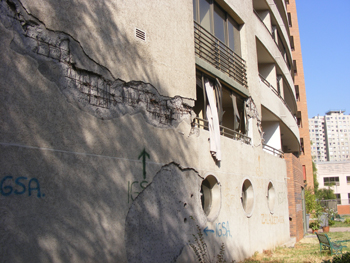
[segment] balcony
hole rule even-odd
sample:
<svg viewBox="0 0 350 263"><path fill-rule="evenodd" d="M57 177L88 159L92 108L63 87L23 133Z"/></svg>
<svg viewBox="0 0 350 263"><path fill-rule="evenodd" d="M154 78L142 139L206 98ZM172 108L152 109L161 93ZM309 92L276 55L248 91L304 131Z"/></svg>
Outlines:
<svg viewBox="0 0 350 263"><path fill-rule="evenodd" d="M281 95L280 91L280 87L279 89L277 89L273 86L260 74L259 75L259 76L262 82L273 91L276 96L279 97L279 98L283 103L289 111L294 118L296 122L297 122L296 118L295 118L293 113L291 109L285 100Z"/></svg>
<svg viewBox="0 0 350 263"><path fill-rule="evenodd" d="M284 158L284 152L275 148L272 147L267 144L263 143L262 142L263 148L263 150L271 154L280 158Z"/></svg>
<svg viewBox="0 0 350 263"><path fill-rule="evenodd" d="M246 73L246 68L245 61L216 37L202 27L196 22L194 23L195 52L196 56L204 60L210 64L214 67L227 75L233 79L243 87L248 88Z"/></svg>

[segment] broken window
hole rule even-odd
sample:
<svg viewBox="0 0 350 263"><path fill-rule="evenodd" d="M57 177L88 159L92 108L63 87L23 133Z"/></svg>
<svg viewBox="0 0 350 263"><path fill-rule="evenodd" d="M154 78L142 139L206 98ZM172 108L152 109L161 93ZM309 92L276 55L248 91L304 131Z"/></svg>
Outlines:
<svg viewBox="0 0 350 263"><path fill-rule="evenodd" d="M199 119L208 120L207 111L208 99L208 95L203 87L205 86L205 82L209 81L214 90L215 95L215 99L221 134L228 137L233 137L229 135L230 131L234 133L247 134L247 120L245 110L245 102L244 98L234 91L228 87L222 84L218 79L214 79L198 71L196 82L197 96L197 100L195 105L194 110L196 114Z"/></svg>

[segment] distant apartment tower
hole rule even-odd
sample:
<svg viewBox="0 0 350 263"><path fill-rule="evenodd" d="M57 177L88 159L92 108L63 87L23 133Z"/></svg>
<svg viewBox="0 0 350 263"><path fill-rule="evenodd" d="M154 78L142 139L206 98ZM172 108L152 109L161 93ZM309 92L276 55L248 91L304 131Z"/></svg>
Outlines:
<svg viewBox="0 0 350 263"><path fill-rule="evenodd" d="M309 120L309 124L310 136L312 143L312 155L313 159L317 162L332 161L350 161L349 147L350 141L350 115L344 115L344 111L340 110L338 111L328 111L325 116L316 116L310 119Z"/></svg>
<svg viewBox="0 0 350 263"><path fill-rule="evenodd" d="M306 93L304 76L302 56L300 38L297 14L296 1L294 0L286 0L287 14L289 26L290 34L290 43L293 57L294 83L297 105L297 115L296 113L297 124L299 128L301 151L299 158L302 165L303 171L304 181L308 186L313 187L313 176L310 139L308 123L308 115Z"/></svg>
<svg viewBox="0 0 350 263"><path fill-rule="evenodd" d="M327 148L325 132L324 123L325 118L324 116L320 116L318 115L309 120L309 126L310 136L311 146L312 158L317 162L322 162L327 161Z"/></svg>

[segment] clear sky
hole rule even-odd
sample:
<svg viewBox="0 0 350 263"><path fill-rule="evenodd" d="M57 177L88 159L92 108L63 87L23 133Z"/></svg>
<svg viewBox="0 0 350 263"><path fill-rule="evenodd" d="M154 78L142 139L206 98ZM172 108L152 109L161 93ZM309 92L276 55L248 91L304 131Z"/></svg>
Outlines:
<svg viewBox="0 0 350 263"><path fill-rule="evenodd" d="M308 110L309 119L319 114L324 115L329 110L346 110L345 114L350 114L350 0L296 0L299 27L306 87Z"/></svg>

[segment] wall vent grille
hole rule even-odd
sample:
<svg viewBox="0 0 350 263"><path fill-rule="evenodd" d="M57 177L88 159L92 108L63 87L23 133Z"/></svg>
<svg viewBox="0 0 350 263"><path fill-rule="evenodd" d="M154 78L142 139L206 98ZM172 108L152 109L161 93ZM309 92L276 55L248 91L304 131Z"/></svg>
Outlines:
<svg viewBox="0 0 350 263"><path fill-rule="evenodd" d="M136 29L135 34L136 38L143 40L141 41L146 41L146 32L143 31L137 28Z"/></svg>

